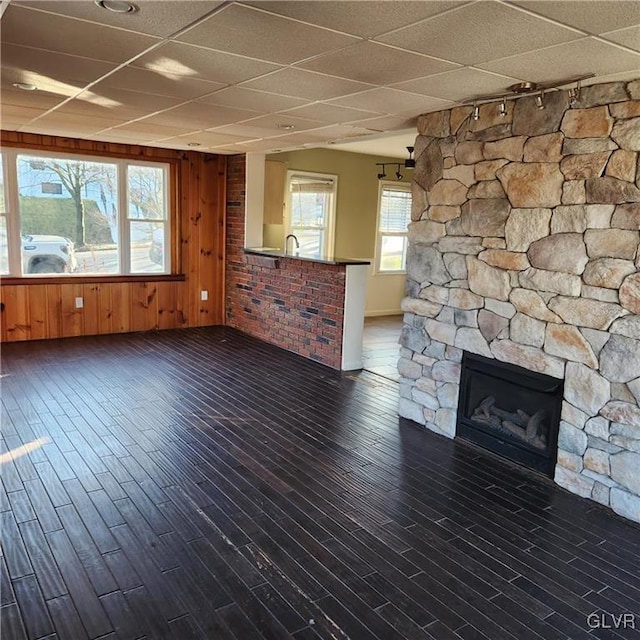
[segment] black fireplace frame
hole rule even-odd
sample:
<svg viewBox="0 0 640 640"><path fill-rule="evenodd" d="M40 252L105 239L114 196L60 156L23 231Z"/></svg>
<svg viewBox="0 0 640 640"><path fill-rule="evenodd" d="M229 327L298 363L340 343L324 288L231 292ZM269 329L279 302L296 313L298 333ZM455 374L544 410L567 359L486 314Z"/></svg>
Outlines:
<svg viewBox="0 0 640 640"><path fill-rule="evenodd" d="M463 353L458 406L456 437L472 442L490 451L549 477L553 477L557 456L557 444L563 394L564 381L511 364L470 353ZM520 443L516 439L504 438L494 430L472 421L468 417L470 406L471 379L474 372L513 384L516 378L518 385L540 394L547 394L556 398L549 418L551 427L547 444L546 451L538 451L524 442Z"/></svg>

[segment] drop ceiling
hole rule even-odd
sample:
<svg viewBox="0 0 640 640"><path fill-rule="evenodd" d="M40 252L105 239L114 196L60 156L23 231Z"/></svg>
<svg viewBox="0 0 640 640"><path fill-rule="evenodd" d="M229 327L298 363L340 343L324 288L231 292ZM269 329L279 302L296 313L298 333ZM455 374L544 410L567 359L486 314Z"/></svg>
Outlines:
<svg viewBox="0 0 640 640"><path fill-rule="evenodd" d="M1 77L0 114L2 129L229 154L332 146L342 149L404 157L404 146L413 139L417 115L448 108L476 95L499 92L518 81L550 82L569 76L597 73L591 83L640 77L640 3L636 0L521 0L510 2L496 0L258 1L245 2L137 0L138 11L131 14L111 13L89 0L18 1L0 2ZM37 91L16 90L14 83L34 84Z"/></svg>

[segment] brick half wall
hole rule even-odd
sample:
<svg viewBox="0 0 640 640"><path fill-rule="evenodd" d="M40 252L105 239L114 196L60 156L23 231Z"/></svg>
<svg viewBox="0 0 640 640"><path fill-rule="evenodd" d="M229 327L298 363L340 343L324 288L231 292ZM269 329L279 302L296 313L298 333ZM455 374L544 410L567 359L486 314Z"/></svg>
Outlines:
<svg viewBox="0 0 640 640"><path fill-rule="evenodd" d="M254 260L255 264L248 264L244 253L245 201L245 156L229 156L227 170L226 271L226 324L265 341L336 369L341 369L346 266L323 264L289 258L272 261Z"/></svg>

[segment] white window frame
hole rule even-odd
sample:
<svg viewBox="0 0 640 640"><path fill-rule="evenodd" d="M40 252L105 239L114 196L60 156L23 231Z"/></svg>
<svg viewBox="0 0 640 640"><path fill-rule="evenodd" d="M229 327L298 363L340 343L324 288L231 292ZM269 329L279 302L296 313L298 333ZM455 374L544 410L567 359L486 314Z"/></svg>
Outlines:
<svg viewBox="0 0 640 640"><path fill-rule="evenodd" d="M28 279L44 277L69 278L114 277L163 276L172 274L171 246L172 206L170 195L171 167L170 163L105 156L45 151L18 147L1 149L3 162L6 216L9 262L9 273L3 277L21 277ZM17 158L22 155L92 162L115 165L117 174L118 188L117 198L118 214L118 272L84 272L45 274L22 274L21 235ZM130 166L147 166L164 169L163 193L166 215L165 219L131 218L129 214L129 191L128 170ZM130 223L137 220L149 222L162 222L164 227L163 271L131 271Z"/></svg>
<svg viewBox="0 0 640 640"><path fill-rule="evenodd" d="M323 229L325 233L325 241L319 257L325 258L329 258L333 256L335 244L335 228L336 208L338 181L337 175L295 170L287 170L285 189L285 203L284 220L285 236L293 233L295 236L295 229L308 230L314 230ZM292 193L290 188L291 180L293 176L301 176L311 179L317 179L320 181L331 181L332 187L329 209L324 227L292 227ZM284 246L285 252L288 248Z"/></svg>
<svg viewBox="0 0 640 640"><path fill-rule="evenodd" d="M376 223L375 273L377 275L399 275L406 274L406 254L408 247L408 228L403 232L393 232L381 231L380 226L381 226L382 204L383 192L385 189L405 192L411 195L412 193L411 183L379 180L378 205ZM382 253L382 245L383 237L406 237L404 257L405 268L396 270L381 269Z"/></svg>
<svg viewBox="0 0 640 640"><path fill-rule="evenodd" d="M124 220L125 224L120 226L126 227L123 240L127 248L125 262L127 269L126 275L145 275L149 273L156 273L164 275L171 273L171 206L169 184L171 178L170 165L166 163L133 160L128 159L123 161L125 177L125 183L124 196L126 200L125 207L118 221ZM129 199L130 182L127 178L129 166L160 168L164 168L163 193L163 200L165 204L166 217L162 219L142 218L132 218L130 214ZM130 265L130 224L135 221L156 222L162 222L164 226L163 272L131 272Z"/></svg>

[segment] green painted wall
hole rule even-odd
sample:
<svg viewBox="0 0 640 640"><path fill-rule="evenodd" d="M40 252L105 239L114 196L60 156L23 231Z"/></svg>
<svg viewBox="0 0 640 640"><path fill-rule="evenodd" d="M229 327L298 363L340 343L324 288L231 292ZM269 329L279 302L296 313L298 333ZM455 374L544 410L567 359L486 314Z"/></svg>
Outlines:
<svg viewBox="0 0 640 640"><path fill-rule="evenodd" d="M284 162L287 170L294 170L333 174L338 176L338 188L336 212L335 247L335 255L350 258L373 258L375 249L378 185L377 175L380 168L376 166L376 162L404 162L395 158L388 158L327 149L308 149L268 155L266 159ZM269 224L270 229L265 229L265 243L271 246L281 246L282 240L277 244L278 236L282 237L283 230ZM397 167L387 167L387 178L393 179ZM411 171L401 167L401 171L404 175L404 181L410 181Z"/></svg>

